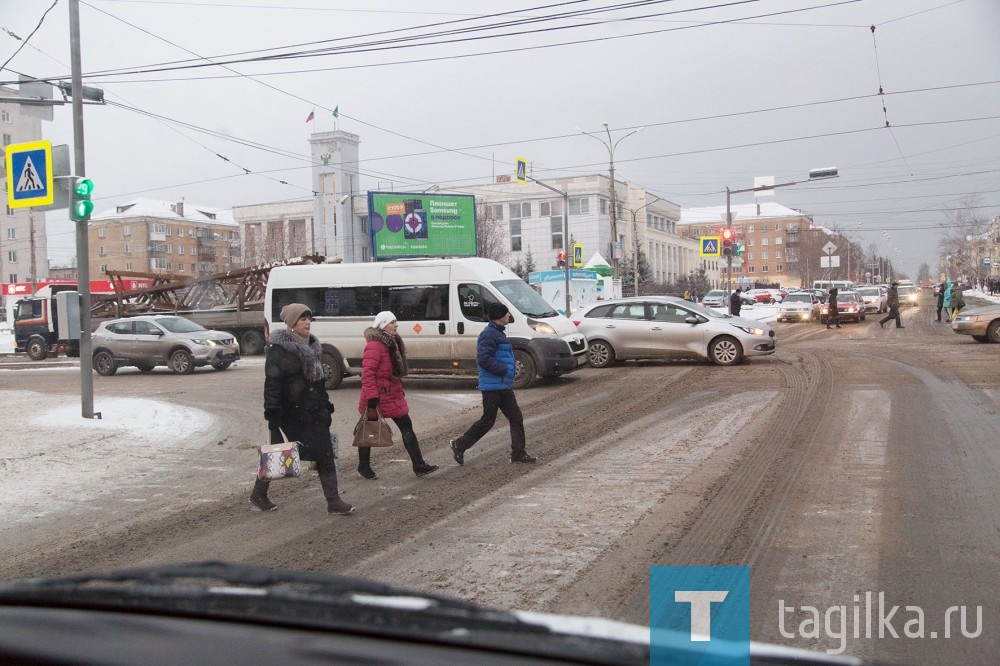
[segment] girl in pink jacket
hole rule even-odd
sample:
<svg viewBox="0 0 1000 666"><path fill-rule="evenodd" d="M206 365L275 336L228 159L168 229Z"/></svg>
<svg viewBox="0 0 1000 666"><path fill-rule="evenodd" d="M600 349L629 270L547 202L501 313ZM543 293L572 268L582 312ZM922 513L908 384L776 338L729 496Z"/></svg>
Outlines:
<svg viewBox="0 0 1000 666"><path fill-rule="evenodd" d="M377 314L371 327L365 330L364 335L367 342L363 353L361 381L362 387L359 403L359 413L365 413L370 421L376 419L379 411L383 417L391 418L400 430L404 446L411 460L416 476L424 476L438 469L437 465L428 464L423 459L410 417L401 379L407 372L407 362L405 348L402 338L397 334L397 323L395 315L387 310ZM379 478L370 465L371 447L358 447L359 459L358 472L364 478L372 480Z"/></svg>

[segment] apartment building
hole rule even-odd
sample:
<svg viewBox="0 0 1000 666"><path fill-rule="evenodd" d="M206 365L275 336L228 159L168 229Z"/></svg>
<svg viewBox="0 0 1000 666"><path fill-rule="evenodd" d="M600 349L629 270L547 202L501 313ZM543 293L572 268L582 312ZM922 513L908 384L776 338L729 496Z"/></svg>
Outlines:
<svg viewBox="0 0 1000 666"><path fill-rule="evenodd" d="M210 275L243 266L240 234L231 211L181 202L176 203L149 199L137 199L92 217L89 231L90 275L97 278L109 270L183 274L194 276Z"/></svg>

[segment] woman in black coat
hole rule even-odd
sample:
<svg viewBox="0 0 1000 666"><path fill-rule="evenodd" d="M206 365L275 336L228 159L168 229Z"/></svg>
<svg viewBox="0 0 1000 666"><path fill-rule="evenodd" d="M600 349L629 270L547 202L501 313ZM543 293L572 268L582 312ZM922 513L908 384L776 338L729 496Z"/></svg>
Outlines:
<svg viewBox="0 0 1000 666"><path fill-rule="evenodd" d="M270 336L265 362L264 413L269 428L271 444L284 442L280 430L292 441L298 441L301 460L316 461L321 484L327 503L328 514L350 514L355 508L342 500L339 495L332 439L330 430L334 408L328 396L324 383L324 374L321 361L322 349L317 339L310 334L312 314L306 305L294 303L283 307L280 314L288 329L274 331ZM258 477L250 497L251 504L263 511L274 511L277 507L267 497L269 481Z"/></svg>
<svg viewBox="0 0 1000 666"><path fill-rule="evenodd" d="M839 314L837 298L838 294L838 289L835 287L829 290L828 308L827 329L831 328L830 324L831 322L835 324L837 328L843 328L839 323Z"/></svg>

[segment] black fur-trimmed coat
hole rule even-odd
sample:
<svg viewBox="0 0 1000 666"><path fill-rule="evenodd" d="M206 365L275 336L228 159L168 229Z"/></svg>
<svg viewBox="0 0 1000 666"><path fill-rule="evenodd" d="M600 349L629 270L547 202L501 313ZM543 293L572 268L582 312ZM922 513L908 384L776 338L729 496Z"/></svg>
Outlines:
<svg viewBox="0 0 1000 666"><path fill-rule="evenodd" d="M291 441L300 441L300 455L303 460L321 460L333 457L330 430L334 408L325 387L321 361L322 349L315 336L310 336L308 346L287 330L278 330L271 334L265 362L264 401L264 414L271 431L271 440L275 443L281 441L280 435L276 435L276 429L280 427Z"/></svg>

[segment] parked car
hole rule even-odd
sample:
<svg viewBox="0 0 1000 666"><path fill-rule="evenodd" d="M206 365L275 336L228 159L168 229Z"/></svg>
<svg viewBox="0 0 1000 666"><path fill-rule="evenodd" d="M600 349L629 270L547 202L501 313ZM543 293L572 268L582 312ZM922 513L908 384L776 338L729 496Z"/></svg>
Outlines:
<svg viewBox="0 0 1000 666"><path fill-rule="evenodd" d="M887 308L887 295L877 286L871 287L862 287L857 289L857 293L861 295L862 299L864 300L866 312L881 313L885 312Z"/></svg>
<svg viewBox="0 0 1000 666"><path fill-rule="evenodd" d="M714 289L706 293L702 299L702 305L705 307L724 307L728 306L728 293L726 290Z"/></svg>
<svg viewBox="0 0 1000 666"><path fill-rule="evenodd" d="M772 289L752 289L745 292L744 296L748 299L755 303L772 304L780 301L783 295L780 290Z"/></svg>
<svg viewBox="0 0 1000 666"><path fill-rule="evenodd" d="M813 321L819 319L822 302L816 295L805 292L789 293L782 301L778 308L777 315L777 321Z"/></svg>
<svg viewBox="0 0 1000 666"><path fill-rule="evenodd" d="M134 366L143 372L149 372L159 365L165 365L176 374L189 374L197 367L209 365L218 370L225 370L240 358L240 348L232 334L208 329L182 317L170 315L149 315L111 320L103 323L92 333L93 367L102 376L113 376L119 367Z"/></svg>
<svg viewBox="0 0 1000 666"><path fill-rule="evenodd" d="M959 313L952 323L952 328L955 333L971 335L976 342L987 343L1000 343L1000 304L993 304L987 306L964 310Z"/></svg>
<svg viewBox="0 0 1000 666"><path fill-rule="evenodd" d="M837 308L839 315L839 321L842 323L848 321L860 322L866 320L865 303L862 297L855 291L840 291L837 296ZM829 321L829 303L824 303L821 307L821 314L820 321L825 324Z"/></svg>
<svg viewBox="0 0 1000 666"><path fill-rule="evenodd" d="M776 348L775 331L769 326L760 322L724 314L674 297L648 296L607 300L587 306L574 313L573 319L581 333L585 334L588 345L588 361L594 367L607 367L618 361L629 359L683 358L706 358L719 365L737 365L746 357L773 354Z"/></svg>

